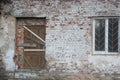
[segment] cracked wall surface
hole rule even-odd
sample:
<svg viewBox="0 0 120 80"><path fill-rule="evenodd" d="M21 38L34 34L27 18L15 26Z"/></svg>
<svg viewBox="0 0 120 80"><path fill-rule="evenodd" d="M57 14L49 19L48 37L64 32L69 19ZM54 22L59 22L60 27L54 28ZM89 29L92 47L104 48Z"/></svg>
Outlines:
<svg viewBox="0 0 120 80"><path fill-rule="evenodd" d="M41 0L43 1L35 0L36 1L30 0L16 0L11 3L12 7L10 14L15 17L45 17L47 18L46 39L46 57L48 70L51 72L53 71L64 72L80 72L85 70L89 71L94 70L92 71L105 72L120 72L120 66L119 64L120 60L120 56L116 55L92 55L92 24L93 16L120 16L120 1L118 0L113 0L115 1L109 0L48 0ZM15 30L14 32L15 26L15 21L13 18L9 17L7 18L3 16L2 18L1 16L1 25L3 25L3 30L1 30L0 34L2 38L0 39L2 42L0 46L4 53L6 54L5 58L6 64L6 69L11 70L11 68L7 68L9 66L14 66L14 70L16 65L12 65L8 63L7 62L6 58L7 59L13 60L11 54L9 57L9 51L13 56L14 50L14 44ZM5 50L3 49L2 48L5 47ZM6 20L6 22L3 21Z"/></svg>

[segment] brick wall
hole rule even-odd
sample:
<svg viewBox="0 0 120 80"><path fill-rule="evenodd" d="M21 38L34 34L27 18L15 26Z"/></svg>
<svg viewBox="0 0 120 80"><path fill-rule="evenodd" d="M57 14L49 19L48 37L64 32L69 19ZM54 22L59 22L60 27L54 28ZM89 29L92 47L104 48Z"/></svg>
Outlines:
<svg viewBox="0 0 120 80"><path fill-rule="evenodd" d="M119 16L120 14L120 4L119 6L120 1L116 0L112 1L113 0L48 0L50 1L46 0L41 1L37 0L33 1L34 0L15 0L11 5L13 4L11 12L10 12L12 16L19 17L45 17L49 20L47 21L46 36L46 58L49 71L70 72L80 72L89 69L94 69L97 71L106 72L113 72L120 71L119 67L119 63L120 57L116 55L117 56L113 56L109 55L108 56L102 55L103 56L99 55L96 56L92 55L92 17L95 16Z"/></svg>

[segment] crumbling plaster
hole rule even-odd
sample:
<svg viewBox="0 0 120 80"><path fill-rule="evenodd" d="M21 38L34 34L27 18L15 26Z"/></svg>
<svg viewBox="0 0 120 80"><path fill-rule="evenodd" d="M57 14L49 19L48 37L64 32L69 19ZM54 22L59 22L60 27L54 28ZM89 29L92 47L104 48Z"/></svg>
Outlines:
<svg viewBox="0 0 120 80"><path fill-rule="evenodd" d="M10 16L6 18L2 16L1 17L1 21L0 19L1 24L0 29L1 27L0 32L0 46L1 54L2 52L4 57L3 60L7 71L8 70L14 70L15 69L15 65L13 59L14 54L15 42L14 43L15 35L15 21L14 17Z"/></svg>
<svg viewBox="0 0 120 80"><path fill-rule="evenodd" d="M115 2L118 4L113 4L112 5L111 0L63 0L65 1L59 0L45 0L41 1L37 0L33 1L34 0L13 0L11 12L10 12L12 16L17 17L45 17L48 19L47 22L46 27L47 25L46 32L46 58L48 66L47 66L50 72L52 71L67 72L79 72L88 70L89 71L93 70L100 72L120 72L120 64L119 66L120 59L119 55L91 55L93 54L92 49L92 20L93 16L120 16L120 1L118 0ZM8 56L6 56L10 54L7 52L12 52L13 56L14 50L14 38L15 34L13 30L12 35L8 34L10 28L15 29L14 24L15 21L8 18L3 17L2 16L1 21L4 29L0 31L3 37L4 38L1 38L2 43L0 46L2 50L2 47L7 45L7 46L6 50L2 51L5 53L6 69L11 70L11 68L7 68L7 67L12 65L7 62L6 57L12 61L9 61L13 63L13 62L12 56ZM12 66L13 68L13 65L15 70L15 68L14 63ZM6 20L6 22L2 21Z"/></svg>

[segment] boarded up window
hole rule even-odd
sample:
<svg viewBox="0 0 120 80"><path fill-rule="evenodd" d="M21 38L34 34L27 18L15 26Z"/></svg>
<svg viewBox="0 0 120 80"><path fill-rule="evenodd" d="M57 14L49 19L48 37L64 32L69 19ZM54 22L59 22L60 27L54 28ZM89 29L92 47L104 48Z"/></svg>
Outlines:
<svg viewBox="0 0 120 80"><path fill-rule="evenodd" d="M45 18L18 18L17 20L16 39L16 54L18 57L16 62L20 68L25 68L29 69L27 68L34 69L41 69L45 68L45 62L46 64L45 57L45 37L46 29L45 24L46 26Z"/></svg>

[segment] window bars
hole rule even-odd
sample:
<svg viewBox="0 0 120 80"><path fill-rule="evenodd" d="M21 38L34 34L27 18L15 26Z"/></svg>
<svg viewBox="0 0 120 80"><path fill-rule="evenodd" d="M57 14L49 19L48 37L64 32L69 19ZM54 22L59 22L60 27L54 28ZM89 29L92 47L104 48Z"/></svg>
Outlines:
<svg viewBox="0 0 120 80"><path fill-rule="evenodd" d="M119 20L118 18L105 18L103 19L95 19L95 25L94 23L95 28L94 31L95 29L94 33L95 31L94 36L95 38L94 41L95 39L94 44L95 44L94 47L95 51L101 51L114 52L118 52L118 34Z"/></svg>

